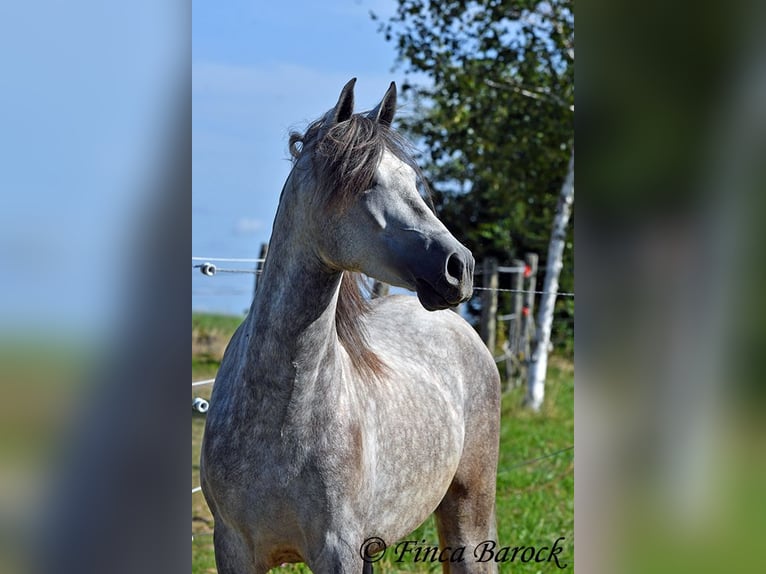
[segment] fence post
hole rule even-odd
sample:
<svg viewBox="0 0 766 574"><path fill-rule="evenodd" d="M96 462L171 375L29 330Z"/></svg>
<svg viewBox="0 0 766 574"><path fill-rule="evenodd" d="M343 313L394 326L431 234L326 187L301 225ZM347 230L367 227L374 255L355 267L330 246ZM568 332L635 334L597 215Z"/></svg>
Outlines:
<svg viewBox="0 0 766 574"><path fill-rule="evenodd" d="M382 282L376 279L373 283L371 295L372 298L379 298L387 296L390 288L389 284Z"/></svg>
<svg viewBox="0 0 766 574"><path fill-rule="evenodd" d="M256 263L256 267L254 277L254 286L253 297L257 293L257 289L259 281L259 275L262 270L265 263L265 259L267 255L269 246L268 242L261 244L259 259L263 260L259 263Z"/></svg>
<svg viewBox="0 0 766 574"><path fill-rule="evenodd" d="M491 353L495 353L496 339L497 292L498 284L498 268L497 260L493 258L484 259L482 273L482 286L487 290L483 290L481 298L482 305L481 312L480 334Z"/></svg>
<svg viewBox="0 0 766 574"><path fill-rule="evenodd" d="M522 365L520 359L521 355L522 327L523 284L524 280L524 261L515 258L512 262L512 266L520 270L512 274L512 318L509 324L507 357L506 360L506 382L503 390L515 388L521 384L522 378Z"/></svg>
<svg viewBox="0 0 766 574"><path fill-rule="evenodd" d="M513 318L509 334L510 351L513 356L518 356L520 348L520 343L522 334L521 325L522 313L523 295L521 292L523 288L524 275L521 271L513 274L513 279L512 288L514 291L512 295L513 304L512 309ZM524 269L524 262L517 259L512 261L512 267Z"/></svg>
<svg viewBox="0 0 766 574"><path fill-rule="evenodd" d="M538 255L531 253L525 256L526 271L527 281L523 302L519 352L522 357L522 362L527 366L530 358L531 341L533 337L534 324L534 313L536 284L536 279L538 264Z"/></svg>

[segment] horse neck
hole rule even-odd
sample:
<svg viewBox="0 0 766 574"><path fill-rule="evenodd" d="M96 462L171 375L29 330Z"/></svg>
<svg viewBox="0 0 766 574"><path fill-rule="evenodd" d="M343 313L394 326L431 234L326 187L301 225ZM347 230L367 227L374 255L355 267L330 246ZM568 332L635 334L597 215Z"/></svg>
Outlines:
<svg viewBox="0 0 766 574"><path fill-rule="evenodd" d="M335 320L341 275L324 267L312 249L312 238L307 236L305 231L309 226L303 224L293 201L295 194L305 190L292 189L296 180L291 176L285 185L273 229L268 256L258 283L257 292L251 307L251 322L248 353L249 369L257 385L265 386L304 385L313 383L320 373L337 365L337 352L338 341Z"/></svg>

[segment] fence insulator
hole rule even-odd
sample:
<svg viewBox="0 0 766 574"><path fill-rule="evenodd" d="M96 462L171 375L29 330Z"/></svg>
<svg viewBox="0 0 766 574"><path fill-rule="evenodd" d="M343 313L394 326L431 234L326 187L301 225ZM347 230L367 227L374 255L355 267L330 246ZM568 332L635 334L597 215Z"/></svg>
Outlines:
<svg viewBox="0 0 766 574"><path fill-rule="evenodd" d="M209 402L206 400L196 396L193 400L192 405L192 409L202 414L207 412L209 408Z"/></svg>
<svg viewBox="0 0 766 574"><path fill-rule="evenodd" d="M207 276L214 276L216 272L216 267L213 263L205 262L200 267L201 273Z"/></svg>

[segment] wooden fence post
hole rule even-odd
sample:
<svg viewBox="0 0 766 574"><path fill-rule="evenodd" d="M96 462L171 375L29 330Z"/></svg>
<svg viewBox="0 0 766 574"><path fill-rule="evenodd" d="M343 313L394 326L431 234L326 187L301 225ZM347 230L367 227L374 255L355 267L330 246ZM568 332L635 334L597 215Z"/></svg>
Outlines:
<svg viewBox="0 0 766 574"><path fill-rule="evenodd" d="M258 285L260 272L262 271L268 251L269 245L267 242L261 244L260 253L258 258L262 260L260 263L256 263L254 285L253 298L257 292Z"/></svg>
<svg viewBox="0 0 766 574"><path fill-rule="evenodd" d="M521 327L523 296L522 291L523 289L524 273L520 271L513 274L512 292L512 302L513 300L512 310L513 318L510 325L509 334L510 353L514 356L518 356L519 352L522 333ZM512 261L512 267L524 269L524 262L518 259Z"/></svg>
<svg viewBox="0 0 766 574"><path fill-rule="evenodd" d="M482 286L486 289L482 291L481 302L482 300L480 331L481 338L485 343L492 354L495 354L496 338L497 294L498 282L498 266L497 261L493 258L484 259L482 274Z"/></svg>
<svg viewBox="0 0 766 574"><path fill-rule="evenodd" d="M512 261L512 266L518 270L512 274L512 314L509 324L506 363L506 380L503 391L518 387L522 380L522 364L520 360L521 344L523 334L522 327L523 286L524 280L524 261L516 259Z"/></svg>
<svg viewBox="0 0 766 574"><path fill-rule="evenodd" d="M536 279L538 264L538 255L531 253L525 256L525 262L527 270L525 274L527 278L523 302L521 328L521 334L519 352L522 357L523 364L528 365L530 357L531 344L535 324L534 321L535 293L537 285Z"/></svg>

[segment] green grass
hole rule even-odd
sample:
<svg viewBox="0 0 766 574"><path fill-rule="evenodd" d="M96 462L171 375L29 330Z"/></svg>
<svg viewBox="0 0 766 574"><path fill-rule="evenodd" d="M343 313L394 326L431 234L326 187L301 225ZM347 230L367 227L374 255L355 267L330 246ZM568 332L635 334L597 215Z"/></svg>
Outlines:
<svg viewBox="0 0 766 574"><path fill-rule="evenodd" d="M222 314L198 313L192 312L192 329L207 332L219 332L230 337L239 324L243 321L243 317L239 316L226 315Z"/></svg>
<svg viewBox="0 0 766 574"><path fill-rule="evenodd" d="M524 388L511 389L503 398L497 489L498 546L550 547L559 537L565 537L559 544L564 549L558 556L561 565L567 564L565 571L574 571L574 496L573 450L567 450L535 462L523 463L574 445L574 373L572 363L552 357L549 363L545 401L542 411L536 414L521 408ZM192 495L192 530L194 534L192 545L192 573L216 573L212 541L212 518L201 494ZM390 549L386 556L375 567L376 573L441 571L439 563L414 563L411 559L397 563ZM204 423L204 416L194 415L192 419L192 487L199 485L199 453ZM559 572L555 563L520 563L520 553L514 562L500 564L500 571L518 573ZM426 541L424 545L438 546L438 537L432 517L406 540ZM193 378L197 380L213 376L218 362L206 359L192 362ZM282 573L309 573L305 565L297 564L274 569ZM208 398L211 388L206 386L193 388L193 396Z"/></svg>
<svg viewBox="0 0 766 574"><path fill-rule="evenodd" d="M193 380L198 380L214 378L217 372L220 363L212 358L204 357L192 357L192 366ZM199 394L194 396L200 396Z"/></svg>
<svg viewBox="0 0 766 574"><path fill-rule="evenodd" d="M210 377L214 376L227 344L239 324L243 321L243 317L215 314L192 313L192 365L195 377Z"/></svg>

